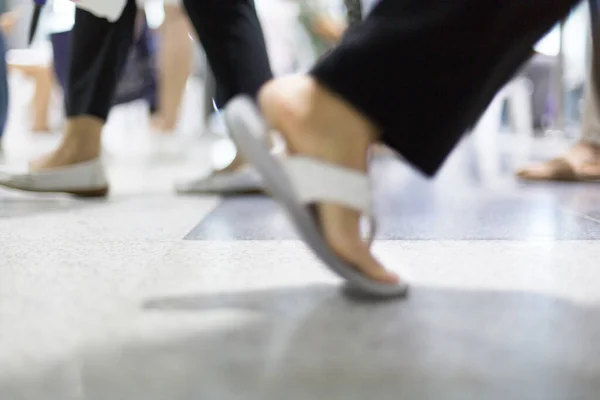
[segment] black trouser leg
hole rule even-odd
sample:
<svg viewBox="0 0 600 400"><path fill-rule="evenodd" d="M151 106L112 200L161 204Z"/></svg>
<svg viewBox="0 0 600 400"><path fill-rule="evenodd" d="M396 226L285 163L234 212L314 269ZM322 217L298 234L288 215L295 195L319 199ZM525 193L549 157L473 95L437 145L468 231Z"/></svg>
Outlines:
<svg viewBox="0 0 600 400"><path fill-rule="evenodd" d="M133 40L135 21L137 10L135 0L129 0L120 19L113 23L95 16L89 12L77 9L71 42L70 64L66 94L66 104L67 116L92 116L106 120L113 102L116 86L125 66Z"/></svg>
<svg viewBox="0 0 600 400"><path fill-rule="evenodd" d="M183 0L189 17L205 50L208 60L217 82L217 105L221 107L234 96L241 94L256 95L263 84L272 78L271 70L261 27L252 0Z"/></svg>
<svg viewBox="0 0 600 400"><path fill-rule="evenodd" d="M529 56L534 45L553 25L566 15L579 0L382 0L362 24L349 31L339 47L317 64L311 73L320 83L347 101L381 128L383 141L400 152L406 159L426 174L433 175L467 129L473 126L501 86L506 83Z"/></svg>

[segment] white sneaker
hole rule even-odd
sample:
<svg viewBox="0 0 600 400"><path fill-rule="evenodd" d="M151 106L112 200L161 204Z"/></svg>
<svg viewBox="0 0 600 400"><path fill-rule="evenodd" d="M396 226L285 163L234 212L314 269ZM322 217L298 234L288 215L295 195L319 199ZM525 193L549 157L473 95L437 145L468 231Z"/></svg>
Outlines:
<svg viewBox="0 0 600 400"><path fill-rule="evenodd" d="M262 179L256 170L253 167L247 166L231 172L213 171L211 173L189 181L178 183L174 186L178 194L220 194L227 195L257 193L264 193L264 187Z"/></svg>
<svg viewBox="0 0 600 400"><path fill-rule="evenodd" d="M37 172L32 172L27 168L20 171L13 171L0 169L0 185L9 188L32 192L57 193L64 193L84 197L104 197L108 195L109 187L104 167L99 157L93 160L64 167L50 169Z"/></svg>

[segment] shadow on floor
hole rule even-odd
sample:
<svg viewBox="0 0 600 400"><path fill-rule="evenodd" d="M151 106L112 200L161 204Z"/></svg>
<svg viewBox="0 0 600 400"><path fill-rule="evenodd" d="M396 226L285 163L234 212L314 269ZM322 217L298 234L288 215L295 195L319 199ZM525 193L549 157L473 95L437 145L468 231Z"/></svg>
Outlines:
<svg viewBox="0 0 600 400"><path fill-rule="evenodd" d="M522 400L596 399L600 388L600 345L600 308L579 305L554 297L529 293L488 291L464 291L425 287L415 287L406 300L379 303L359 302L342 295L336 286L309 286L258 291L152 298L141 305L144 318L167 320L183 317L212 322L201 329L187 330L160 341L150 341L141 334L137 340L105 349L89 349L42 373L0 382L0 393L7 399L47 400L92 399L154 400L215 399L287 400L308 399L363 400L367 399Z"/></svg>

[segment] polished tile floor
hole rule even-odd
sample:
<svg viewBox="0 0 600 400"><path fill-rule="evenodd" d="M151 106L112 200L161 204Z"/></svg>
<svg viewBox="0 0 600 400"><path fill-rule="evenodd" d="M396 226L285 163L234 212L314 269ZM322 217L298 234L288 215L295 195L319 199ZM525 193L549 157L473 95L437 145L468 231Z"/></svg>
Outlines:
<svg viewBox="0 0 600 400"><path fill-rule="evenodd" d="M392 157L381 157L375 161L372 170L376 200L375 209L378 216L378 239L384 240L600 240L600 186L596 184L546 184L524 185L507 178L510 168L506 167L504 182L490 185L485 176L479 176L475 163L464 155L471 154L464 148L450 160L446 170L435 181L428 181ZM186 238L194 240L288 240L297 238L293 228L289 226L283 212L274 201L263 196L246 196L227 199L198 225Z"/></svg>
<svg viewBox="0 0 600 400"><path fill-rule="evenodd" d="M374 251L413 285L407 300L379 303L352 298L299 241L276 205L264 198L177 197L170 192L174 178L206 170L208 156L200 152L179 163L126 162L115 158L109 165L114 194L106 201L81 201L66 197L0 191L0 400L42 400L341 399L481 400L528 399L536 400L597 399L600 388L600 203L600 185L522 184L511 178L511 168L524 160L507 151L480 152L469 140L455 153L438 179L431 182L385 157L378 158L373 172L381 230Z"/></svg>

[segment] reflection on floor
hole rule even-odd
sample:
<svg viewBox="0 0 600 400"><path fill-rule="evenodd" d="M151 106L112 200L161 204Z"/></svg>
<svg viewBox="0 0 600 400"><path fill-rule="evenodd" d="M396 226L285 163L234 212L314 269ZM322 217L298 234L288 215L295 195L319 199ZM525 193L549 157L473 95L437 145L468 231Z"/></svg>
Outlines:
<svg viewBox="0 0 600 400"><path fill-rule="evenodd" d="M107 201L82 201L66 197L0 191L0 399L38 400L113 399L135 400L240 399L260 400L299 399L474 399L595 399L600 389L600 347L596 345L600 331L600 185L547 184L527 185L516 182L509 172L521 160L512 152L474 150L468 141L451 158L437 181L429 182L389 159L379 159L373 171L381 229L374 248L379 257L411 282L412 290L407 300L382 303L360 301L345 294L337 279L322 267L296 237L276 205L267 199L219 199L215 197L176 197L170 192L173 178L206 170L208 156L200 154L181 162L157 164L113 162L109 173L115 190Z"/></svg>

